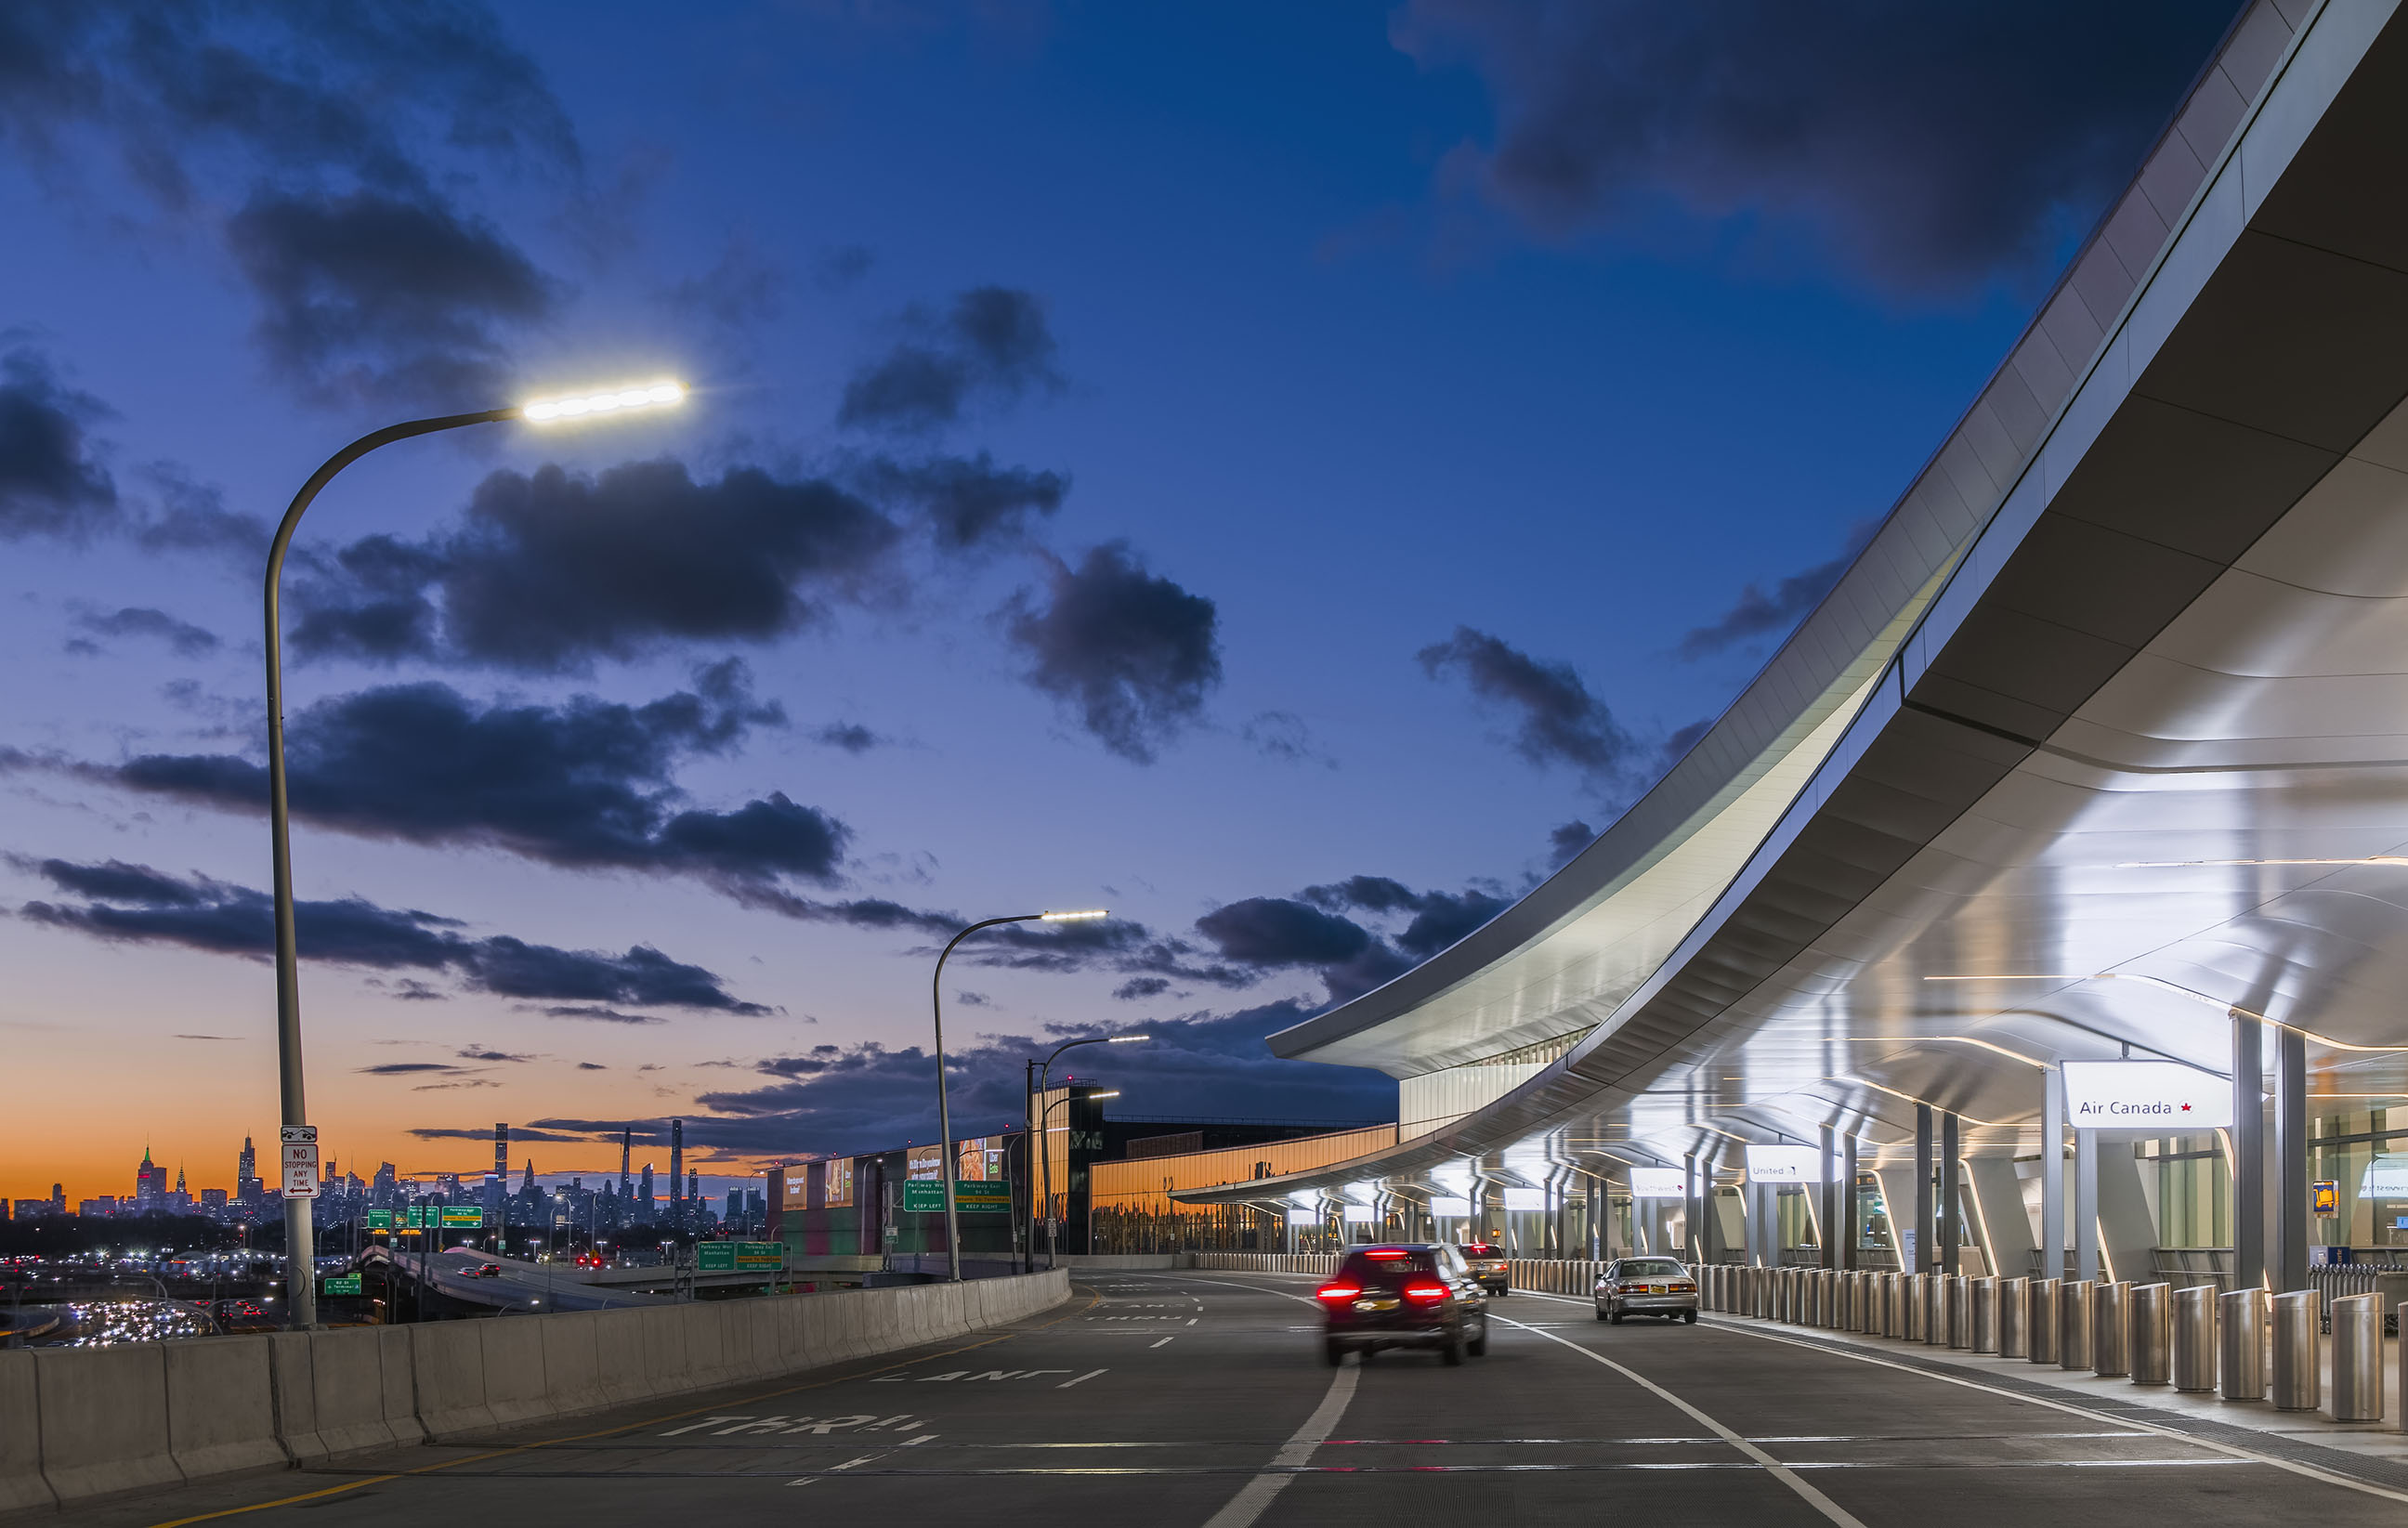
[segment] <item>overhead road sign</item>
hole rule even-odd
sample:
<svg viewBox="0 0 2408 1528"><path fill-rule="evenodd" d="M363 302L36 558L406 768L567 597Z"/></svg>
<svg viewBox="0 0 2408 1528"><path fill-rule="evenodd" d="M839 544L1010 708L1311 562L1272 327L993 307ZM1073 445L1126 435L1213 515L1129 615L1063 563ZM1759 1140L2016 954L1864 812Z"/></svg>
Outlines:
<svg viewBox="0 0 2408 1528"><path fill-rule="evenodd" d="M322 1292L327 1295L359 1295L364 1293L363 1275L355 1274L327 1277L322 1280Z"/></svg>
<svg viewBox="0 0 2408 1528"><path fill-rule="evenodd" d="M1009 1213L1011 1207L1011 1186L1006 1181L955 1181L955 1202L957 1213ZM940 1181L905 1181L903 1209L909 1213L942 1213L944 1209L944 1184Z"/></svg>
<svg viewBox="0 0 2408 1528"><path fill-rule="evenodd" d="M783 1266L784 1243L781 1242L747 1242L722 1241L697 1243L697 1271L702 1273L759 1272L776 1272Z"/></svg>

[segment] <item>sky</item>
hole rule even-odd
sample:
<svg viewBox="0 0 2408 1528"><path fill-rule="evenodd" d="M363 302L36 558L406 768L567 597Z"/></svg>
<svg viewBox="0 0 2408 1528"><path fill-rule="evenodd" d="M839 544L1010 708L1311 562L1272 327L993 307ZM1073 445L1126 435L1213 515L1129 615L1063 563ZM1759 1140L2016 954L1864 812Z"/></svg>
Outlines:
<svg viewBox="0 0 2408 1528"><path fill-rule="evenodd" d="M1067 1056L1141 1118L1390 1120L1395 1084L1373 1072L1272 1059L1262 1037L1390 978L1476 927L1605 828L1729 702L1831 581L1985 381L2231 20L2225 3L1645 7L1631 0L1129 7L1019 0L347 6L19 0L0 23L0 1195L127 1193L143 1146L212 1187L276 1121L260 588L269 526L321 460L382 425L663 377L692 388L683 407L556 428L492 423L388 446L341 473L299 528L282 588L308 1110L345 1166L478 1171L500 1120L540 1174L613 1171L623 1127L664 1173L669 1118L712 1181L800 1155L882 1150L936 1135L929 997L936 950L969 919L1083 906L1113 918L974 935L942 975L956 1135L1015 1122L1025 1060L1068 1039L1141 1031L1150 1041Z"/></svg>

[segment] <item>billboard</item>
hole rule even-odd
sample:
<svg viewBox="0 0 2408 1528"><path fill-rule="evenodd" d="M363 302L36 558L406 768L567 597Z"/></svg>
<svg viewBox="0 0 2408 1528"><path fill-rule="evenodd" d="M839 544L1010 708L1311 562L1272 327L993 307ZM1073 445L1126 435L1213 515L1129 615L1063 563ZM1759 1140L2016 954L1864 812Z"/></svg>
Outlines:
<svg viewBox="0 0 2408 1528"><path fill-rule="evenodd" d="M1007 1178L1006 1137L998 1135L964 1140L957 1145L955 1174L956 1181L1001 1181Z"/></svg>
<svg viewBox="0 0 2408 1528"><path fill-rule="evenodd" d="M2080 1129L2124 1129L2172 1132L2202 1131L2232 1125L2233 1092L2228 1079L2182 1063L2159 1060L2070 1061L2061 1063L2068 1122Z"/></svg>
<svg viewBox="0 0 2408 1528"><path fill-rule="evenodd" d="M810 1196L810 1178L811 1164L795 1164L789 1166L782 1181L781 1202L782 1213L793 1214L811 1207Z"/></svg>
<svg viewBox="0 0 2408 1528"><path fill-rule="evenodd" d="M907 1156L907 1180L915 1181L941 1180L943 1174L942 1148L933 1145L910 1147Z"/></svg>
<svg viewBox="0 0 2408 1528"><path fill-rule="evenodd" d="M830 1159L823 1164L824 1173L822 1207L846 1207L853 1205L854 1196L854 1158Z"/></svg>

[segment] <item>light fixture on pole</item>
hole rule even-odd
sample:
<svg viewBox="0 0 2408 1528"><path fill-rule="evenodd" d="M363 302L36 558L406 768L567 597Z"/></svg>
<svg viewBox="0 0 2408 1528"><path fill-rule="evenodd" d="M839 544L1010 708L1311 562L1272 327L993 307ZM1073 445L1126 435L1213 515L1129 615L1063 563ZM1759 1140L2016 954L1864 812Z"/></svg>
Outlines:
<svg viewBox="0 0 2408 1528"><path fill-rule="evenodd" d="M1047 911L1037 914L997 917L976 921L955 934L940 952L932 976L932 1006L935 1054L939 1108L939 1153L945 1213L949 1282L961 1279L953 1143L951 1134L941 1018L941 974L946 959L964 939L982 930L1005 924L1031 921L1064 922L1100 920L1110 915L1103 909L1069 911Z"/></svg>
<svg viewBox="0 0 2408 1528"><path fill-rule="evenodd" d="M1048 1135L1042 1128L1032 1128L1029 1134L1028 1164L1028 1205L1025 1271L1034 1271L1035 1235L1038 1219L1037 1187L1040 1151L1045 1190L1046 1217L1049 1226L1053 1221L1050 1184L1050 1153ZM1036 1082L1029 1094L1041 1101L1049 1087L1050 1066L1067 1050L1082 1046L1109 1043L1137 1043L1151 1040L1150 1034L1126 1034L1074 1039L1056 1047L1041 1064L1032 1060L1025 1064ZM1050 1107L1039 1103L1039 1114L1050 1112Z"/></svg>
<svg viewBox="0 0 2408 1528"><path fill-rule="evenodd" d="M360 437L331 457L306 481L282 517L271 543L265 578L265 619L269 789L280 1116L285 1128L308 1127L300 1033L294 902L292 884L280 650L280 578L289 547L302 516L321 492L343 468L378 448L408 438L474 425L514 421L541 424L673 407L687 396L682 384L663 379L509 407L398 423ZM296 1329L317 1325L312 1199L303 1194L285 1198L287 1321Z"/></svg>

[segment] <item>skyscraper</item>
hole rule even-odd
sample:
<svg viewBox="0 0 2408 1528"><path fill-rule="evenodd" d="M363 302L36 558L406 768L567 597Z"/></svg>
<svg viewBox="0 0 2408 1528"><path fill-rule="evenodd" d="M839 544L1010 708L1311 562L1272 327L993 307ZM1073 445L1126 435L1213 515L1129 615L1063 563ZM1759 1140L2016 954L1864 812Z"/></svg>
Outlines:
<svg viewBox="0 0 2408 1528"><path fill-rule="evenodd" d="M137 1168L135 1197L138 1204L161 1200L167 1192L165 1168L153 1164L147 1144L143 1158Z"/></svg>
<svg viewBox="0 0 2408 1528"><path fill-rule="evenodd" d="M618 1184L618 1195L624 1200L632 1193L632 1181L629 1171L632 1138L632 1127L626 1127L623 1129L622 1152L622 1163Z"/></svg>
<svg viewBox="0 0 2408 1528"><path fill-rule="evenodd" d="M643 1165L636 1207L636 1219L642 1223L649 1223L654 1219L655 1209L654 1188L654 1178L652 1165L649 1162Z"/></svg>
<svg viewBox="0 0 2408 1528"><path fill-rule="evenodd" d="M238 1156L235 1199L241 1202L250 1202L262 1197L264 1187L257 1172L255 1149L251 1138L247 1136Z"/></svg>
<svg viewBox="0 0 2408 1528"><path fill-rule="evenodd" d="M670 1222L681 1227L686 1220L683 1210L683 1181L682 1119L673 1119L671 1122L671 1158L669 1171Z"/></svg>

